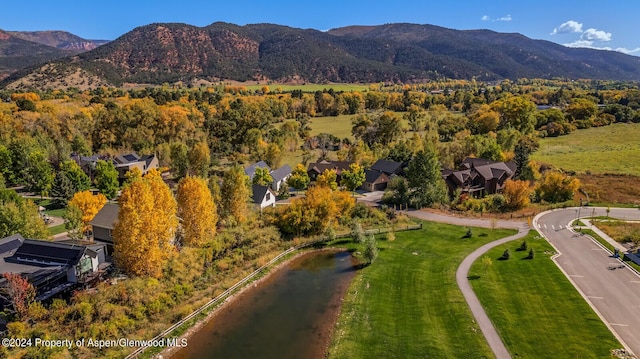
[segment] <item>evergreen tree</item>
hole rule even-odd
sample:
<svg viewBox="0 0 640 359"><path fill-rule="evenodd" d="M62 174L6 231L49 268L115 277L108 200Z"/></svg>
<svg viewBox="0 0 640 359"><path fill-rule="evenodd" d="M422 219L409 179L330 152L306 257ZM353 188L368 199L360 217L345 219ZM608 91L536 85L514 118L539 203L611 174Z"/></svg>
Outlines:
<svg viewBox="0 0 640 359"><path fill-rule="evenodd" d="M68 177L65 172L59 171L55 176L50 194L50 196L54 198L54 203L56 207L61 208L66 206L67 202L72 198L76 191L74 185Z"/></svg>

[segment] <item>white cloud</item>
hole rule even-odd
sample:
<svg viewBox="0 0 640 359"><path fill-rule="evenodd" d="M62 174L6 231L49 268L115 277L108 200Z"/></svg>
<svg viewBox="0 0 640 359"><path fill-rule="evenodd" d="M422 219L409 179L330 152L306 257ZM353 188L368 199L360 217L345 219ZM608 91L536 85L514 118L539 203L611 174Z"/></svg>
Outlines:
<svg viewBox="0 0 640 359"><path fill-rule="evenodd" d="M585 40L577 40L576 42L564 44L564 46L569 47L578 48L576 47L593 48L593 41Z"/></svg>
<svg viewBox="0 0 640 359"><path fill-rule="evenodd" d="M604 46L604 47L593 46L593 41L585 40L579 40L572 43L564 44L564 46L575 48L587 48L597 50L603 50L620 52L626 54L630 55L640 53L640 47L633 49L628 49L623 47L613 48Z"/></svg>
<svg viewBox="0 0 640 359"><path fill-rule="evenodd" d="M490 19L491 18L487 15L483 15L485 16L482 16L481 20L484 21L489 21Z"/></svg>
<svg viewBox="0 0 640 359"><path fill-rule="evenodd" d="M578 33L582 32L582 28L583 24L575 21L573 20L569 20L553 30L554 31L550 34L552 35L564 33Z"/></svg>
<svg viewBox="0 0 640 359"><path fill-rule="evenodd" d="M581 34L581 39L585 39L591 41L598 41L607 42L611 40L613 34L603 31L592 28L590 28L585 31Z"/></svg>
<svg viewBox="0 0 640 359"><path fill-rule="evenodd" d="M512 21L512 18L510 14L507 15L496 20L497 21L503 21L507 22Z"/></svg>

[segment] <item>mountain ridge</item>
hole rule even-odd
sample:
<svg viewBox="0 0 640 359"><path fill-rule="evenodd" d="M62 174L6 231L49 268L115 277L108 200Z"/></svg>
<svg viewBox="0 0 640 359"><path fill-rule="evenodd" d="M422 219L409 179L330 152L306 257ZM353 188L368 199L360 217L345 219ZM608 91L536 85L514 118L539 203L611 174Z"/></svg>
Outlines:
<svg viewBox="0 0 640 359"><path fill-rule="evenodd" d="M252 24L242 26L221 22L201 27L179 23L154 23L138 27L116 39L92 50L48 63L45 67L34 66L16 73L1 82L0 86L23 89L32 86L33 78L39 78L42 88L50 85L47 72L54 68L58 79L63 73L86 74L98 82L118 86L127 83L159 84L167 82L193 82L197 80L217 81L224 80L250 81L269 80L279 82L407 82L441 78L496 80L507 78L583 78L640 81L640 58L611 51L570 48L544 40L534 40L517 33L501 33L489 30L456 30L437 26L401 23L372 26L347 26L324 32L312 29L300 29L276 24Z"/></svg>

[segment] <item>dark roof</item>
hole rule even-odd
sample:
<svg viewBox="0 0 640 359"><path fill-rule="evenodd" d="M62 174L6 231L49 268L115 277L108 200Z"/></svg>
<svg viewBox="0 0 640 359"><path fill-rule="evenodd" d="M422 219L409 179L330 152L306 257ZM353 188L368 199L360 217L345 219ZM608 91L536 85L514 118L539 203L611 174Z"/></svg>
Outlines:
<svg viewBox="0 0 640 359"><path fill-rule="evenodd" d="M114 162L121 165L140 161L140 156L136 153L134 152L126 154L117 156L114 158Z"/></svg>
<svg viewBox="0 0 640 359"><path fill-rule="evenodd" d="M74 245L37 240L28 240L27 238L11 257L5 258L7 262L28 264L37 266L68 265L73 265L77 263L88 249L83 246Z"/></svg>
<svg viewBox="0 0 640 359"><path fill-rule="evenodd" d="M254 203L258 203L258 204L262 203L263 199L264 199L267 192L270 191L270 187L257 184L253 184L252 187L252 199Z"/></svg>
<svg viewBox="0 0 640 359"><path fill-rule="evenodd" d="M24 238L19 234L15 234L11 236L10 236L0 239L0 254L7 253L12 251L18 248L23 244Z"/></svg>
<svg viewBox="0 0 640 359"><path fill-rule="evenodd" d="M273 181L277 182L284 179L285 178L290 175L292 171L291 167L287 164L285 164L285 165L277 169L272 171L271 174Z"/></svg>
<svg viewBox="0 0 640 359"><path fill-rule="evenodd" d="M388 175L383 172L376 171L374 170L366 169L365 172L365 183L376 183L381 177L383 178L382 182L384 182L388 180Z"/></svg>
<svg viewBox="0 0 640 359"><path fill-rule="evenodd" d="M117 204L113 204L107 203L100 210L89 223L93 226L102 228L113 229L114 225L117 220L119 211L119 207Z"/></svg>
<svg viewBox="0 0 640 359"><path fill-rule="evenodd" d="M386 173L387 175L394 174L398 174L401 169L403 165L401 162L399 162L388 160L377 160L371 167L371 169L377 171Z"/></svg>
<svg viewBox="0 0 640 359"><path fill-rule="evenodd" d="M343 170L348 170L350 165L354 162L344 161L332 161L334 162L326 161L321 161L321 162L309 164L307 172L312 171L312 170L320 174L321 174L327 169L331 170L331 169L335 170L339 176Z"/></svg>
<svg viewBox="0 0 640 359"><path fill-rule="evenodd" d="M269 166L263 161L260 161L256 163L245 168L245 174L250 177L250 181L251 179L252 181L255 174L256 168L265 168L269 171L271 171Z"/></svg>
<svg viewBox="0 0 640 359"><path fill-rule="evenodd" d="M148 168L150 164L155 158L156 157L155 154L150 154L152 155L147 155L142 157L141 160L145 161L145 163L147 167Z"/></svg>
<svg viewBox="0 0 640 359"><path fill-rule="evenodd" d="M481 166L498 163L502 163L495 161L486 159L478 158L466 157L461 163L461 169L468 169L472 167L476 167Z"/></svg>

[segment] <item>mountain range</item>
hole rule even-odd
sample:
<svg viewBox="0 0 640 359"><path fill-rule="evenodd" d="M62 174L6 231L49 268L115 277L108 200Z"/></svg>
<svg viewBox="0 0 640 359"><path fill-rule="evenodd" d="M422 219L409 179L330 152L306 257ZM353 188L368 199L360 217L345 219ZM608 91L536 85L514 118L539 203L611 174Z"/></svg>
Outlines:
<svg viewBox="0 0 640 359"><path fill-rule="evenodd" d="M75 86L79 87L120 86L125 83L144 84L231 80L243 81L270 80L277 82L406 82L440 78L495 80L506 78L582 78L639 81L640 77L640 58L611 51L567 47L543 40L534 40L517 33L502 33L486 30L456 30L430 25L402 24L388 24L377 26L349 26L324 32L269 24L237 25L218 22L205 27L174 23L156 23L136 28L111 42L91 42L63 32L48 32L28 33L0 32L0 69L11 63L16 71L1 82L0 86L14 88ZM11 46L20 48L22 52L5 51Z"/></svg>

